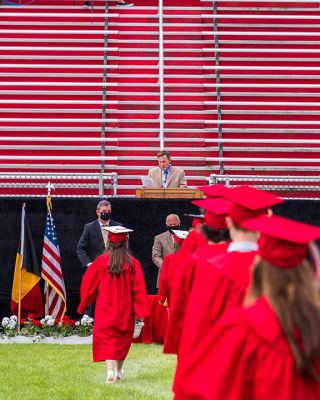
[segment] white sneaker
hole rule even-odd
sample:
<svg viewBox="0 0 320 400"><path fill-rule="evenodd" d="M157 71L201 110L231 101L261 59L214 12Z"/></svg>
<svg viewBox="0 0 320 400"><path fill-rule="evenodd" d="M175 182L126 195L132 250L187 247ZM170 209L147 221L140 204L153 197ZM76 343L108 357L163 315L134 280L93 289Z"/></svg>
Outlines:
<svg viewBox="0 0 320 400"><path fill-rule="evenodd" d="M122 368L120 371L116 371L116 375L115 378L116 380L120 380L123 379L124 375L124 371Z"/></svg>
<svg viewBox="0 0 320 400"><path fill-rule="evenodd" d="M108 371L107 376L107 378L105 382L106 384L113 383L115 379L114 372L112 371Z"/></svg>

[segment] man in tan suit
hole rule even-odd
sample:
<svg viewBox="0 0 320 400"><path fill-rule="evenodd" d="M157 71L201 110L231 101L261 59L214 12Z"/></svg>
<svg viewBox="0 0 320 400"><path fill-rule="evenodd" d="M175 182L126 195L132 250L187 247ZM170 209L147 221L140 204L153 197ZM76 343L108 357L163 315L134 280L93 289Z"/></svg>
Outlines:
<svg viewBox="0 0 320 400"><path fill-rule="evenodd" d="M149 170L148 175L154 182L156 188L165 188L163 189L172 188L186 188L187 184L184 171L180 168L172 166L170 154L164 150L158 153L157 155L159 167L156 167Z"/></svg>
<svg viewBox="0 0 320 400"><path fill-rule="evenodd" d="M152 249L152 259L153 263L157 266L159 270L157 279L157 283L156 287L159 288L159 280L161 269L162 261L165 256L174 252L174 241L173 234L172 230L179 229L181 223L177 214L171 214L167 216L166 221L167 231L161 234L157 235L154 239L154 243Z"/></svg>

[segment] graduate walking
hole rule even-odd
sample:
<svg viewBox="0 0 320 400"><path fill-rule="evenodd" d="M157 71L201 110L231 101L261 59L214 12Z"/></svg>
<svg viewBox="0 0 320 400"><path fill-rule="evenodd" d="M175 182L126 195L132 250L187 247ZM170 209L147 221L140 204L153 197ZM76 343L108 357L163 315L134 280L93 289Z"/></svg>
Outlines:
<svg viewBox="0 0 320 400"><path fill-rule="evenodd" d="M82 314L84 309L96 299L96 306L93 333L93 362L107 361L107 374L106 383L110 383L123 378L123 363L129 351L133 336L135 320L143 318L147 315L147 301L145 283L143 273L139 262L128 253L128 233L132 230L119 226L107 227L108 235L108 244L106 253L96 258L83 277L81 287L81 301L77 312Z"/></svg>

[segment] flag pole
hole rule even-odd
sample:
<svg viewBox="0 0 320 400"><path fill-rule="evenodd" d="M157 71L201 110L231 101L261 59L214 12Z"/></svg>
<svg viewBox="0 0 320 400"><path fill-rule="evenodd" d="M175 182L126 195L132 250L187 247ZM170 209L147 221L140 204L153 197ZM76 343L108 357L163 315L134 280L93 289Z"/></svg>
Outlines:
<svg viewBox="0 0 320 400"><path fill-rule="evenodd" d="M46 184L47 192L46 203L47 207L47 211L48 211L51 218L52 218L51 211L52 208L51 203L51 191L56 189L55 188L54 185L49 181L47 185Z"/></svg>
<svg viewBox="0 0 320 400"><path fill-rule="evenodd" d="M47 282L45 284L45 289L46 287L45 291L46 295L45 304L45 315L49 315L49 286Z"/></svg>
<svg viewBox="0 0 320 400"><path fill-rule="evenodd" d="M19 251L20 255L19 276L19 284L18 305L18 333L20 333L21 312L21 307L22 287L22 270L23 264L24 248L24 244L25 226L24 228L25 222L25 211L26 203L23 203L22 207L21 220L21 228L20 243L20 247Z"/></svg>
<svg viewBox="0 0 320 400"><path fill-rule="evenodd" d="M51 191L54 187L49 181L46 187L48 188L47 200L47 216L44 239L42 262L42 270L41 275L48 285L48 304L49 314L51 311L51 302L54 303L54 309L52 309L52 313L53 317L62 319L66 309L66 294L62 271L60 251L54 224L52 212Z"/></svg>
<svg viewBox="0 0 320 400"><path fill-rule="evenodd" d="M47 185L46 184L47 191L46 202L47 210L51 218L52 218L51 213L51 191L56 189L55 188L54 185L49 181ZM49 286L48 282L45 282L45 289L46 287L45 294L45 311L46 315L49 315Z"/></svg>

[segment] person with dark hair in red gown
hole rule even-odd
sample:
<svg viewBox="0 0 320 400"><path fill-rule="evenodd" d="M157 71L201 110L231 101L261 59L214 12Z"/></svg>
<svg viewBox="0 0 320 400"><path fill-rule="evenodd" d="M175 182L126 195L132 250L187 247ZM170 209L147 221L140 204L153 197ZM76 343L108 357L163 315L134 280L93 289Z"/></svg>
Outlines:
<svg viewBox="0 0 320 400"><path fill-rule="evenodd" d="M148 313L146 291L144 277L139 261L128 254L128 234L130 230L120 226L107 227L108 235L108 244L106 253L96 258L83 277L81 287L81 300L78 311L81 315L86 306L96 299L96 306L93 333L93 362L107 361L107 375L106 384L123 378L123 364L130 348L133 336L135 320L146 317Z"/></svg>

